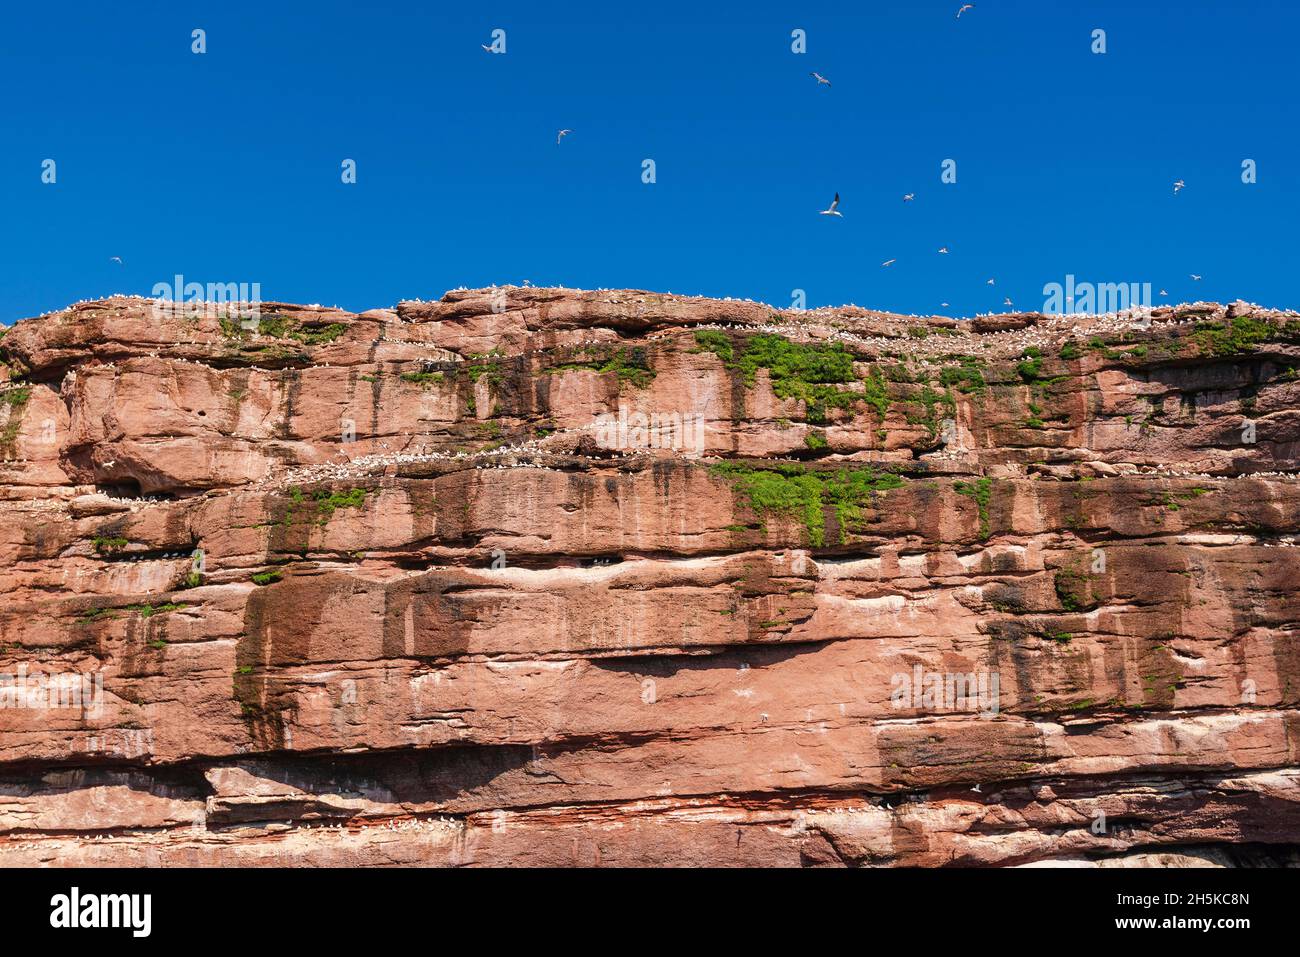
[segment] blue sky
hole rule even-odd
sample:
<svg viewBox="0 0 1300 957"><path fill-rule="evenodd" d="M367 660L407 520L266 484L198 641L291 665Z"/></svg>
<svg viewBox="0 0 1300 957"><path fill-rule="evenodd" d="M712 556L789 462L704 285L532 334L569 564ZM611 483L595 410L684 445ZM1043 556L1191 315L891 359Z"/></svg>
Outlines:
<svg viewBox="0 0 1300 957"><path fill-rule="evenodd" d="M1175 300L1244 298L1273 306L1300 306L1296 281L1300 162L1293 57L1300 16L1291 2L981 0L958 21L957 0L892 2L598 3L166 2L6 4L0 14L0 322L119 292L145 293L177 273L198 282L260 282L263 298L367 308L493 283L637 288L791 303L792 289L805 289L809 306L848 303L912 312L966 315L998 309L1007 295L1020 307L1041 308L1045 282L1149 282ZM506 30L506 55L484 53L494 27ZM844 219L817 216L838 190ZM343 159L357 160L357 184L340 183ZM207 53L191 54L192 29L207 30ZM957 160L957 184L940 183L941 163ZM793 29L807 31L807 54L791 53ZM43 159L57 161L57 184L41 183ZM1241 162L1257 161L1258 183L1242 184ZM657 183L640 182L644 158L656 161ZM1106 30L1107 53L1090 52L1095 28ZM557 148L558 128L575 130Z"/></svg>

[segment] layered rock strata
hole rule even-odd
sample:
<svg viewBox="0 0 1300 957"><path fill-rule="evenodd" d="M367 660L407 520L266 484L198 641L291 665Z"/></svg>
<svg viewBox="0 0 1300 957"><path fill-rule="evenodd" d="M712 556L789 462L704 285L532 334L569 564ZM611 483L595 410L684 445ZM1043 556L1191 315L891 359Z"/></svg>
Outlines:
<svg viewBox="0 0 1300 957"><path fill-rule="evenodd" d="M84 303L10 327L0 346L0 862L12 865L927 865L1293 863L1300 843L1300 316L1247 305L1192 304L1106 316L913 317L846 308L793 313L755 304L643 293L507 287L359 313L275 303L182 308L131 297Z"/></svg>

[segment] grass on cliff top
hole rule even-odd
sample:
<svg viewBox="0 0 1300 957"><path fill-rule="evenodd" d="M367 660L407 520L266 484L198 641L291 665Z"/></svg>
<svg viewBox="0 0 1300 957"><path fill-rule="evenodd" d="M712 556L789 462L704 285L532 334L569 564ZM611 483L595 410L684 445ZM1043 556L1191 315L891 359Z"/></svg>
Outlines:
<svg viewBox="0 0 1300 957"><path fill-rule="evenodd" d="M1300 321L1290 320L1281 325L1248 316L1238 316L1226 321L1208 320L1197 322L1188 337L1196 346L1199 355L1209 357L1228 357L1242 355L1269 341L1300 343ZM1108 359L1119 359L1127 357L1142 359L1148 355L1148 345L1140 344L1123 351L1113 349L1098 335L1087 341L1088 349ZM1183 344L1176 339L1170 342L1151 344L1150 348L1177 353ZM1080 353L1077 346L1068 341L1061 349L1060 356L1064 359L1077 357Z"/></svg>
<svg viewBox="0 0 1300 957"><path fill-rule="evenodd" d="M1197 346L1201 355L1219 357L1238 355L1252 350L1261 343L1276 339L1287 342L1300 342L1300 321L1291 320L1279 327L1267 321L1239 315L1228 322L1207 321L1197 323L1190 337Z"/></svg>
<svg viewBox="0 0 1300 957"><path fill-rule="evenodd" d="M754 468L736 463L722 462L711 467L712 474L728 479L741 497L743 505L760 518L772 514L802 520L810 545L817 547L825 545L825 509L830 506L835 512L841 544L846 542L849 528L860 523L863 509L873 504L876 493L903 486L904 482L897 474L877 472L870 468L845 468L834 471L812 471L795 464L776 465L769 468Z"/></svg>

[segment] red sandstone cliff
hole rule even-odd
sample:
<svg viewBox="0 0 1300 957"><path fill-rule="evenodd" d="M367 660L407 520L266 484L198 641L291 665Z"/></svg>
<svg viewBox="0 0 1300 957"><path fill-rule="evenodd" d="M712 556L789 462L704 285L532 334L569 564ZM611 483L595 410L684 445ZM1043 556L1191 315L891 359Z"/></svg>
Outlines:
<svg viewBox="0 0 1300 957"><path fill-rule="evenodd" d="M961 322L842 309L791 314L753 303L618 292L512 288L468 291L367 313L263 303L255 331L239 308L161 316L151 301L116 297L17 323L0 344L0 862L8 864L1011 864L1081 860L1146 863L1291 857L1300 842L1300 549L1300 315L1205 303L1111 317L996 316ZM80 702L54 698L80 676Z"/></svg>

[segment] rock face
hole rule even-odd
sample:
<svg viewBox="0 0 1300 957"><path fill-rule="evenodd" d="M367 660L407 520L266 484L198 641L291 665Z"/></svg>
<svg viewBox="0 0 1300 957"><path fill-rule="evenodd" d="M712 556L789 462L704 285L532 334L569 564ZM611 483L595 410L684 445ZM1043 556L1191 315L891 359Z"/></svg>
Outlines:
<svg viewBox="0 0 1300 957"><path fill-rule="evenodd" d="M0 863L11 865L926 865L1294 863L1300 842L1300 483L1300 315L1202 303L1109 316L905 317L851 308L794 313L746 302L512 286L362 313L270 303L173 310L143 298L93 301L13 326L0 345Z"/></svg>

